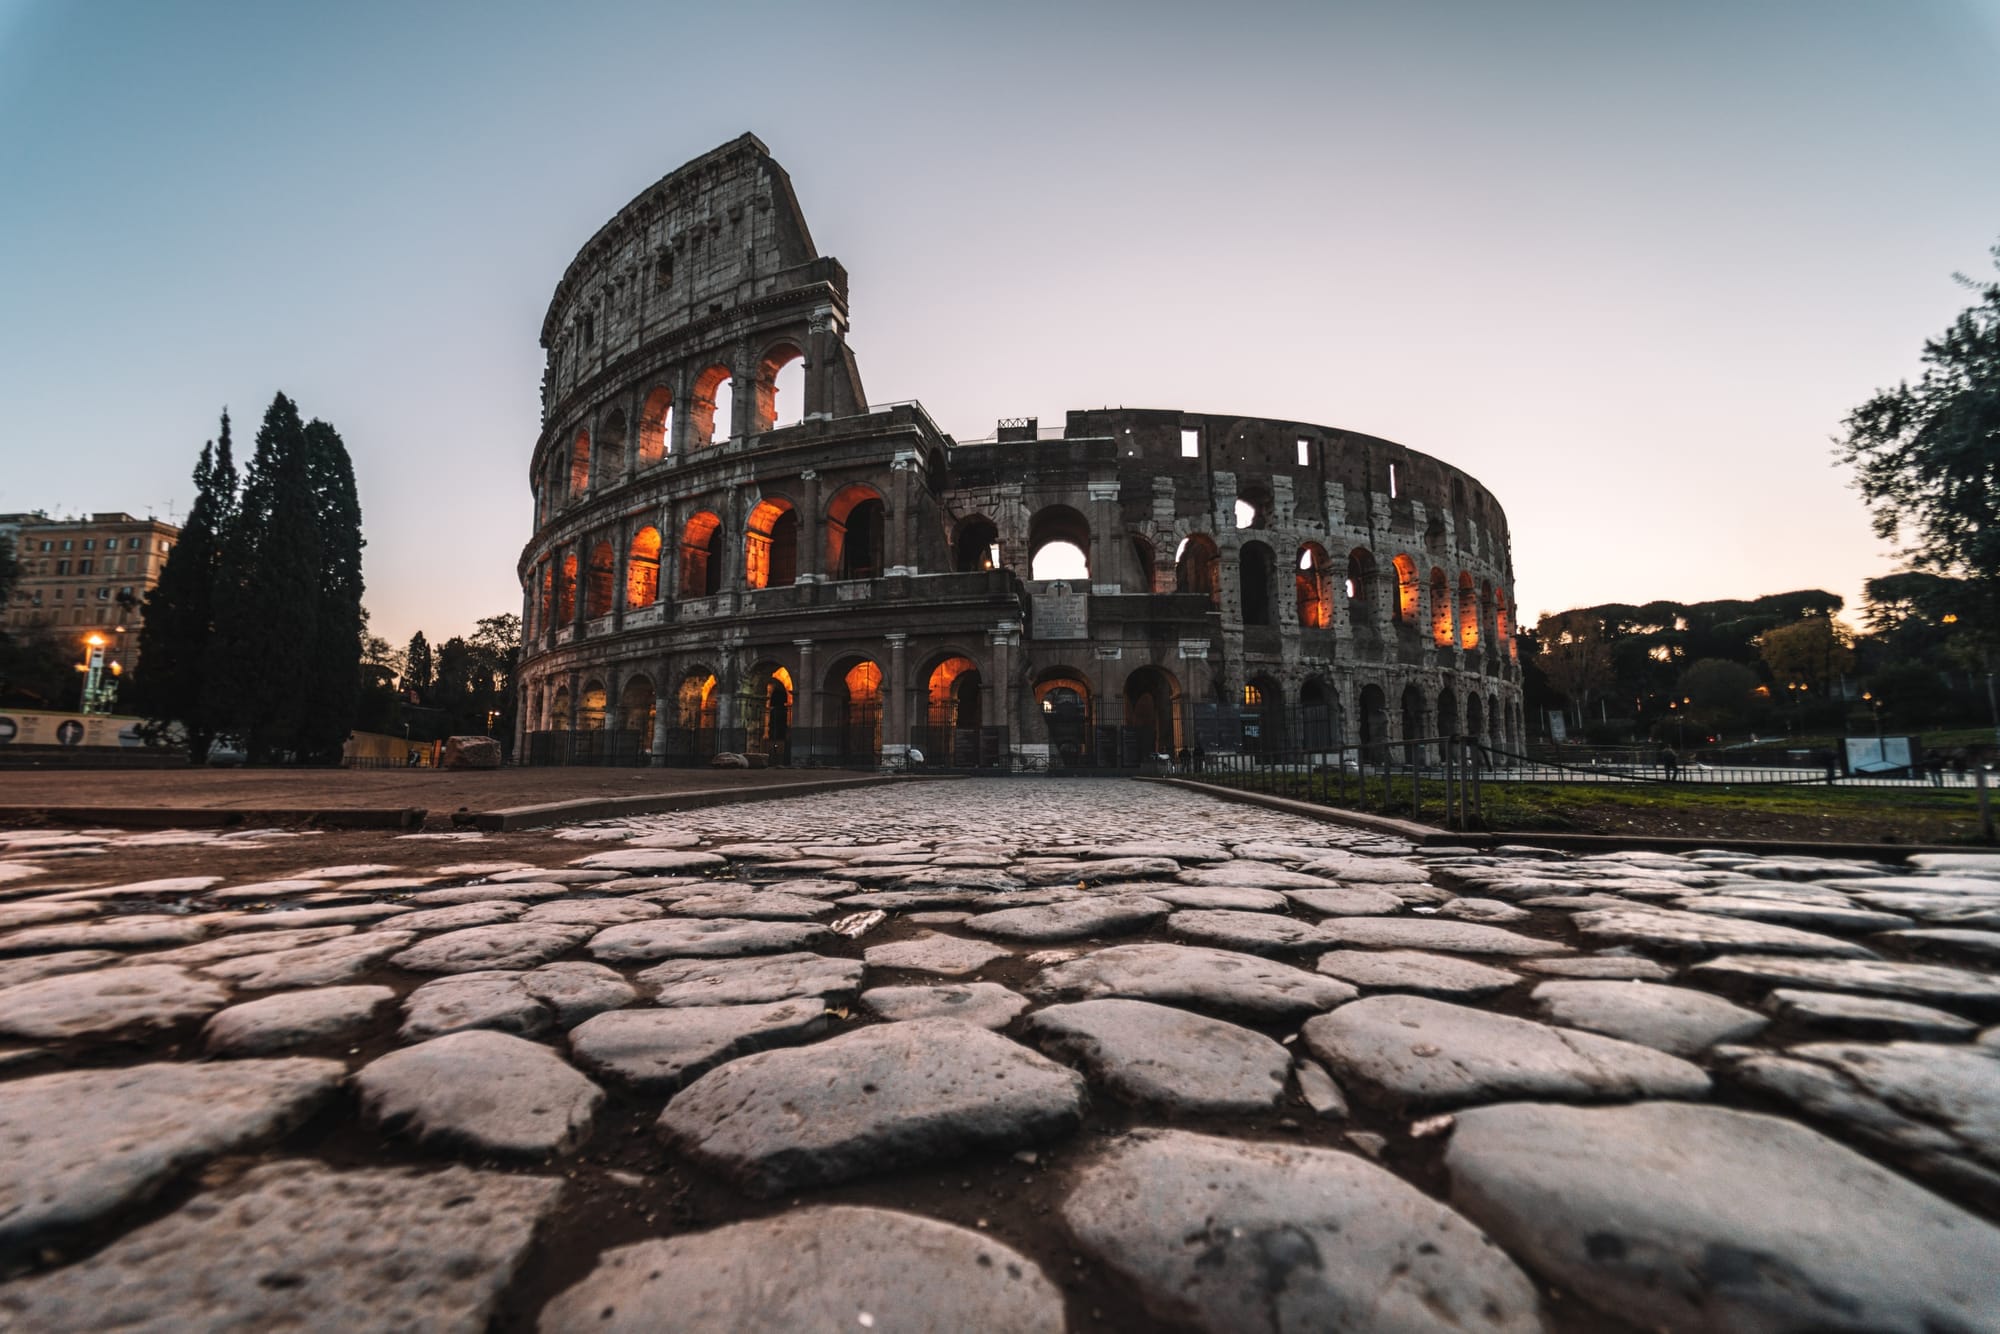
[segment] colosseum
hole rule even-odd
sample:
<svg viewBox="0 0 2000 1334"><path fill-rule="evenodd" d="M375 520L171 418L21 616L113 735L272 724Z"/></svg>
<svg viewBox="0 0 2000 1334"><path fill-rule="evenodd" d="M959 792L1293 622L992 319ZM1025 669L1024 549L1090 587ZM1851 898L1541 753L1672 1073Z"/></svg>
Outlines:
<svg viewBox="0 0 2000 1334"><path fill-rule="evenodd" d="M1071 410L1059 431L1005 419L989 439L954 440L915 402L869 404L848 339L848 273L816 249L786 171L748 134L684 165L645 190L587 241L560 280L544 320L543 422L531 469L536 529L520 560L525 626L516 756L530 763L690 764L730 751L757 763L901 767L917 757L928 767L1133 770L1185 752L1303 755L1460 733L1515 750L1522 724L1510 547L1504 514L1484 485L1444 462L1383 439L1309 423L1153 409Z"/></svg>

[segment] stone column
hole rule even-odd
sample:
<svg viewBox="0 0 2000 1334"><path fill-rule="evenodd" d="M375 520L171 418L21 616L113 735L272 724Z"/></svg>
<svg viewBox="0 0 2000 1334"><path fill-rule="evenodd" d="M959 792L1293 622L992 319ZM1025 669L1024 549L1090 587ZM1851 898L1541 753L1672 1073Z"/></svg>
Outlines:
<svg viewBox="0 0 2000 1334"><path fill-rule="evenodd" d="M792 752L794 761L815 758L820 748L821 705L819 681L816 669L814 640L797 638L793 643L798 655L798 672L793 681L793 713L791 724L794 737Z"/></svg>
<svg viewBox="0 0 2000 1334"><path fill-rule="evenodd" d="M885 636L890 650L890 663L884 686L883 733L882 753L885 761L890 757L904 755L908 744L907 706L909 695L907 659L907 633L893 632Z"/></svg>
<svg viewBox="0 0 2000 1334"><path fill-rule="evenodd" d="M911 515L915 455L908 452L900 452L892 462L891 514L887 542L888 550L885 574L915 573L911 552Z"/></svg>
<svg viewBox="0 0 2000 1334"><path fill-rule="evenodd" d="M612 628L614 632L621 630L626 606L630 534L626 523L621 522L615 526L613 533L611 608Z"/></svg>
<svg viewBox="0 0 2000 1334"><path fill-rule="evenodd" d="M799 474L801 483L800 508L800 548L796 583L810 583L823 581L823 540L821 536L821 513L819 477L815 470L805 469Z"/></svg>
<svg viewBox="0 0 2000 1334"><path fill-rule="evenodd" d="M735 441L759 432L756 419L757 401L756 368L747 369L741 364L745 355L740 349L735 359L731 382L732 400L732 415L730 439Z"/></svg>
<svg viewBox="0 0 2000 1334"><path fill-rule="evenodd" d="M804 368L804 399L801 421L832 417L830 375L833 360L832 352L833 336L829 327L832 312L830 306L814 309L810 318Z"/></svg>
<svg viewBox="0 0 2000 1334"><path fill-rule="evenodd" d="M1118 594L1123 592L1124 556L1125 541L1118 500L1120 483L1113 479L1089 481L1087 485L1090 508L1091 537L1089 557L1089 580L1092 593Z"/></svg>
<svg viewBox="0 0 2000 1334"><path fill-rule="evenodd" d="M661 658L654 668L656 684L655 714L650 746L651 764L656 767L664 766L670 723L678 706L677 683L670 680L668 661Z"/></svg>

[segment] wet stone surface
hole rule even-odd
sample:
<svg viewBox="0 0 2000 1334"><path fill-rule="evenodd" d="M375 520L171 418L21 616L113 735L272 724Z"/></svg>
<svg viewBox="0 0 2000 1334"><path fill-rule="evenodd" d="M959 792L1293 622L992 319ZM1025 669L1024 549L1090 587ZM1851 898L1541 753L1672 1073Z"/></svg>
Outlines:
<svg viewBox="0 0 2000 1334"><path fill-rule="evenodd" d="M528 831L0 830L0 1328L886 1329L1526 1329L1994 1329L2000 1172L2000 857L1971 853L1893 863L1758 855L1432 847L1139 782L917 782Z"/></svg>

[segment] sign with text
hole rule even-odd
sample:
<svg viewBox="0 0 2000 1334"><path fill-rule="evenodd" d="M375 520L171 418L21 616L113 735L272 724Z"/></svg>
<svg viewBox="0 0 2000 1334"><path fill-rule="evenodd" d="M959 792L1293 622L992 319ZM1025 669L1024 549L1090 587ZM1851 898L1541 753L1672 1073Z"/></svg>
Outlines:
<svg viewBox="0 0 2000 1334"><path fill-rule="evenodd" d="M1042 640L1083 640L1088 638L1088 593L1077 589L1065 580L1049 583L1044 591L1033 594L1031 603L1034 638Z"/></svg>
<svg viewBox="0 0 2000 1334"><path fill-rule="evenodd" d="M144 743L136 730L140 719L110 715L30 712L0 712L0 745L87 747L139 747Z"/></svg>

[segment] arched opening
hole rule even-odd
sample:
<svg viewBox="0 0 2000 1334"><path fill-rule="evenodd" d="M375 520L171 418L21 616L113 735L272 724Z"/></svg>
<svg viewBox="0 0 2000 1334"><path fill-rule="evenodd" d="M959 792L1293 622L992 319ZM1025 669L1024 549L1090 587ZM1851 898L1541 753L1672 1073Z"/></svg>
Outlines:
<svg viewBox="0 0 2000 1334"><path fill-rule="evenodd" d="M797 424L801 420L804 394L804 359L801 350L790 344L780 344L767 352L760 362L756 379L755 418L748 433L753 434Z"/></svg>
<svg viewBox="0 0 2000 1334"><path fill-rule="evenodd" d="M1430 588L1432 619L1432 629L1434 641L1439 647L1449 647L1454 641L1454 627L1452 601L1446 574L1441 568L1433 568L1430 577Z"/></svg>
<svg viewBox="0 0 2000 1334"><path fill-rule="evenodd" d="M600 421L595 442L595 476L594 489L603 489L616 485L624 479L626 466L627 428L626 418L621 410L613 408Z"/></svg>
<svg viewBox="0 0 2000 1334"><path fill-rule="evenodd" d="M1506 595L1504 588L1494 591L1494 602L1496 642L1511 642L1513 633Z"/></svg>
<svg viewBox="0 0 2000 1334"><path fill-rule="evenodd" d="M1356 630L1372 629L1374 616L1376 568L1372 553L1366 548L1354 548L1348 556L1345 590L1349 601L1351 626Z"/></svg>
<svg viewBox="0 0 2000 1334"><path fill-rule="evenodd" d="M572 497L581 496L589 490L591 476L591 440L587 430L579 430L571 449L568 485L568 494Z"/></svg>
<svg viewBox="0 0 2000 1334"><path fill-rule="evenodd" d="M602 731L607 725L607 694L605 686L601 680L591 679L584 684L579 697L576 726L578 731Z"/></svg>
<svg viewBox="0 0 2000 1334"><path fill-rule="evenodd" d="M1477 602L1477 594L1472 575L1468 572L1462 572L1459 583L1458 607L1460 643L1462 648L1469 650L1477 648L1480 642L1480 627Z"/></svg>
<svg viewBox="0 0 2000 1334"><path fill-rule="evenodd" d="M1239 530L1251 529L1259 527L1260 514L1255 503L1247 498L1239 498L1234 502L1233 511L1234 525Z"/></svg>
<svg viewBox="0 0 2000 1334"><path fill-rule="evenodd" d="M1394 610L1396 622L1416 627L1421 616L1420 602L1421 592L1417 567L1412 557L1407 554L1397 554L1392 562L1397 584L1397 595Z"/></svg>
<svg viewBox="0 0 2000 1334"><path fill-rule="evenodd" d="M626 609L634 610L650 606L659 599L660 559L663 543L659 530L651 525L641 528L634 536L628 556L626 584Z"/></svg>
<svg viewBox="0 0 2000 1334"><path fill-rule="evenodd" d="M1180 745L1179 708L1179 687L1171 674L1155 665L1134 670L1126 679L1123 698L1125 727L1129 742L1121 741L1121 759L1130 768L1148 756L1173 756Z"/></svg>
<svg viewBox="0 0 2000 1334"><path fill-rule="evenodd" d="M557 586L557 603L556 616L559 624L568 624L576 618L576 599L579 564L576 554L572 549L563 553L560 577Z"/></svg>
<svg viewBox="0 0 2000 1334"><path fill-rule="evenodd" d="M671 452L671 428L673 404L671 391L663 386L652 389L645 400L640 417L638 436L637 466L643 468L659 463Z"/></svg>
<svg viewBox="0 0 2000 1334"><path fill-rule="evenodd" d="M1125 581L1125 592L1149 594L1154 591L1154 572L1156 560L1156 551L1153 543L1142 536L1133 533L1130 537L1130 554Z"/></svg>
<svg viewBox="0 0 2000 1334"><path fill-rule="evenodd" d="M683 678L676 695L676 716L679 729L688 733L711 733L715 730L717 714L716 678L712 673L697 668Z"/></svg>
<svg viewBox="0 0 2000 1334"><path fill-rule="evenodd" d="M1067 506L1053 505L1038 511L1031 520L1029 528L1030 578L1037 581L1054 580L1086 581L1089 577L1088 553L1091 541L1090 525L1081 513Z"/></svg>
<svg viewBox="0 0 2000 1334"><path fill-rule="evenodd" d="M774 763L788 762L790 755L790 733L793 709L793 680L788 670L780 665L763 662L746 679L741 701L745 752L768 755Z"/></svg>
<svg viewBox="0 0 2000 1334"><path fill-rule="evenodd" d="M1074 767L1088 762L1092 749L1093 725L1090 688L1083 674L1070 667L1053 667L1037 676L1034 688L1035 703L1043 722L1052 766Z"/></svg>
<svg viewBox="0 0 2000 1334"><path fill-rule="evenodd" d="M593 619L609 615L613 609L615 572L615 557L609 541L599 541L591 547L586 590L586 619Z"/></svg>
<svg viewBox="0 0 2000 1334"><path fill-rule="evenodd" d="M555 572L554 566L548 562L543 562L541 569L540 614L538 630L544 633L557 622Z"/></svg>
<svg viewBox="0 0 2000 1334"><path fill-rule="evenodd" d="M559 685L555 690L551 703L548 718L549 731L569 731L572 723L572 706L571 697L567 685Z"/></svg>
<svg viewBox="0 0 2000 1334"><path fill-rule="evenodd" d="M1460 730L1455 692L1449 687L1445 687L1440 690L1437 701L1437 717L1436 726L1438 735L1443 736L1457 735Z"/></svg>
<svg viewBox="0 0 2000 1334"><path fill-rule="evenodd" d="M1269 546L1259 541L1243 543L1238 556L1240 592L1243 624L1247 626L1267 626L1275 624L1274 554Z"/></svg>
<svg viewBox="0 0 2000 1334"><path fill-rule="evenodd" d="M1309 542L1299 547L1295 580L1295 596L1299 626L1313 629L1330 629L1332 624L1332 604L1328 553L1318 544Z"/></svg>
<svg viewBox="0 0 2000 1334"><path fill-rule="evenodd" d="M927 674L926 724L934 732L949 732L955 729L976 729L983 724L982 678L976 662L962 655L952 655L937 662Z"/></svg>
<svg viewBox="0 0 2000 1334"><path fill-rule="evenodd" d="M1324 751L1338 744L1340 733L1336 725L1331 697L1324 682L1316 676L1303 682L1299 693L1298 728L1303 746L1309 751Z"/></svg>
<svg viewBox="0 0 2000 1334"><path fill-rule="evenodd" d="M1263 753L1283 749L1286 744L1284 721L1284 699L1281 683L1265 673L1249 678L1243 688L1239 719L1243 750L1252 753Z"/></svg>
<svg viewBox="0 0 2000 1334"><path fill-rule="evenodd" d="M1479 624L1483 635L1497 635L1495 590L1490 580L1483 580L1479 590ZM1499 642L1496 636L1494 643Z"/></svg>
<svg viewBox="0 0 2000 1334"><path fill-rule="evenodd" d="M1478 743L1484 744L1485 740L1483 729L1484 709L1481 697L1476 694L1470 694L1466 701L1465 732Z"/></svg>
<svg viewBox="0 0 2000 1334"><path fill-rule="evenodd" d="M1416 685L1412 684L1405 687L1401 699L1401 737L1405 743L1405 761L1413 765L1418 762L1419 752L1415 742L1426 734L1425 703L1422 693Z"/></svg>
<svg viewBox="0 0 2000 1334"><path fill-rule="evenodd" d="M885 567L886 507L879 493L867 485L856 483L843 488L834 495L827 509L826 540L827 569L839 580L878 578Z"/></svg>
<svg viewBox="0 0 2000 1334"><path fill-rule="evenodd" d="M978 572L992 570L1001 567L997 526L986 516L974 515L961 519L956 526L953 539L954 569L959 572Z"/></svg>
<svg viewBox="0 0 2000 1334"><path fill-rule="evenodd" d="M639 739L638 750L643 753L649 748L656 715L657 695L651 678L642 674L630 678L621 689L619 703L619 728L624 731L637 733Z"/></svg>
<svg viewBox="0 0 2000 1334"><path fill-rule="evenodd" d="M797 512L790 502L781 498L768 498L761 501L751 512L746 535L746 582L750 589L792 585L797 579L799 527Z"/></svg>
<svg viewBox="0 0 2000 1334"><path fill-rule="evenodd" d="M1183 593L1197 593L1207 597L1212 606L1219 606L1219 555L1214 541L1205 533L1194 533L1183 539L1176 552L1176 589Z"/></svg>
<svg viewBox="0 0 2000 1334"><path fill-rule="evenodd" d="M734 389L732 376L728 367L719 364L708 367L697 376L687 405L690 443L697 448L728 441L732 430Z"/></svg>
<svg viewBox="0 0 2000 1334"><path fill-rule="evenodd" d="M719 518L711 512L703 511L693 516L685 526L680 546L680 574L679 597L694 598L712 596L719 592L723 567L723 537Z"/></svg>
<svg viewBox="0 0 2000 1334"><path fill-rule="evenodd" d="M828 684L836 702L836 724L840 740L840 758L843 763L873 763L881 752L882 694L882 675L879 665L867 658L844 667L836 666Z"/></svg>

